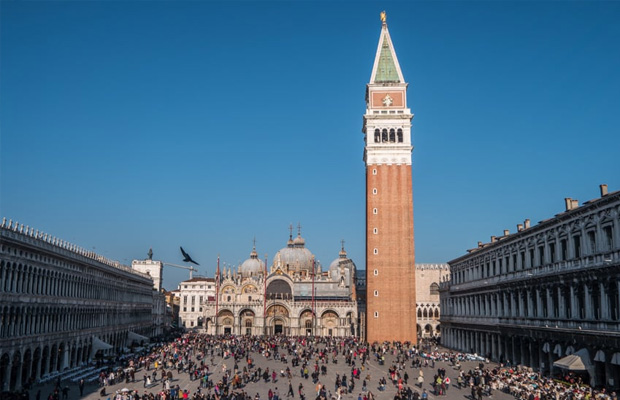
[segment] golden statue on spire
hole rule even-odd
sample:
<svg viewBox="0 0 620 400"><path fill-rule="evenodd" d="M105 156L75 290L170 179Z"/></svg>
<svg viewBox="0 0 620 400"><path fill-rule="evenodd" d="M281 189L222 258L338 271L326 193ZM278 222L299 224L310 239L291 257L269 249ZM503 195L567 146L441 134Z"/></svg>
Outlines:
<svg viewBox="0 0 620 400"><path fill-rule="evenodd" d="M387 19L386 13L387 12L383 11L380 13L380 17L383 24L385 24Z"/></svg>

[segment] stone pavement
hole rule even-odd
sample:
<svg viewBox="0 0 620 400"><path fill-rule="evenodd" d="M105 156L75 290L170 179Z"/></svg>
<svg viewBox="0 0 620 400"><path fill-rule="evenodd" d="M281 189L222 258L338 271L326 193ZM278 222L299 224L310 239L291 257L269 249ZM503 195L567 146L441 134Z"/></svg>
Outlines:
<svg viewBox="0 0 620 400"><path fill-rule="evenodd" d="M415 383L419 373L417 369L412 369L410 361L405 369L409 376L409 386L420 394L424 388L428 393L429 400L457 400L470 399L470 388L460 389L456 388L456 379L459 373L447 362L437 361L434 368L423 368L425 382L421 390ZM316 398L316 390L311 378L305 379L300 376L300 367L292 368L290 360L288 364L271 359L267 359L261 355L253 354L254 364L264 370L268 366L270 371L274 370L279 373L276 382L251 382L241 388L253 397L258 393L263 400L268 398L267 394L270 389L274 390L277 386L281 399L285 399L288 389L288 379L281 377L279 372L289 366L293 376L291 381L295 395L298 400L298 390L299 382L303 384L306 399L311 400ZM395 358L390 354L386 354L385 365L381 366L372 357L361 374L361 378L355 382L355 388L353 392L342 397L344 399L356 399L362 391L362 380L370 374L370 379L367 384L367 388L374 394L376 399L392 399L398 390L389 379L388 370ZM80 397L78 385L72 382L62 382L62 388L66 385L70 387L68 400L77 400L81 399L94 400L114 400L115 392L125 388L138 391L142 396L145 392L156 393L163 388L162 382L158 380L146 390L143 386L143 377L146 371L142 368L137 370L135 376L136 382L130 383L123 382L106 387L106 397L99 396L100 387L97 382L85 385L84 397ZM327 364L327 375L321 375L319 381L333 394L337 374L351 376L351 367L346 364L343 355L338 355L338 364ZM446 368L446 373L453 383L445 396L435 396L430 383L438 368ZM183 390L188 389L191 397L198 387L199 381L190 381L188 373L177 374L174 370L171 386L178 386ZM225 359L215 357L215 366L211 367L209 358L205 359L212 373L209 379L218 382L223 374L223 363L229 369L233 369L234 363L233 358ZM43 385L36 385L30 392L30 400L36 400L35 394L41 389L41 400L47 400L48 395L53 391L53 383ZM495 390L490 400L515 400L512 396ZM469 361L460 363L464 371L475 368L480 362ZM378 391L379 381L384 376L387 382L386 390L382 392ZM238 364L240 370L247 364L242 359ZM205 394L207 389L202 389Z"/></svg>

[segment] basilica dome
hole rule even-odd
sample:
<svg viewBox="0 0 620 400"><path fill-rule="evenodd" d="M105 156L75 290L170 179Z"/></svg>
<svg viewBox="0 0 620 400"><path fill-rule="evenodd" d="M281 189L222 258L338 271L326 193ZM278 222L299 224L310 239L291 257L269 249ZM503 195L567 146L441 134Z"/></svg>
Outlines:
<svg viewBox="0 0 620 400"><path fill-rule="evenodd" d="M340 270L339 272L341 262L347 260L347 254L343 246L338 257L339 258L334 259L331 263L329 267L329 276L333 279L337 279L340 274Z"/></svg>
<svg viewBox="0 0 620 400"><path fill-rule="evenodd" d="M286 271L294 272L297 271L306 271L311 272L313 267L313 262L314 256L305 246L305 241L299 234L295 239L289 238L289 240L286 247L278 251L274 257L274 267L279 267Z"/></svg>
<svg viewBox="0 0 620 400"><path fill-rule="evenodd" d="M239 273L241 273L242 277L249 277L258 275L263 273L264 269L264 263L259 259L255 248L254 247L250 255L250 258L244 261L239 268Z"/></svg>

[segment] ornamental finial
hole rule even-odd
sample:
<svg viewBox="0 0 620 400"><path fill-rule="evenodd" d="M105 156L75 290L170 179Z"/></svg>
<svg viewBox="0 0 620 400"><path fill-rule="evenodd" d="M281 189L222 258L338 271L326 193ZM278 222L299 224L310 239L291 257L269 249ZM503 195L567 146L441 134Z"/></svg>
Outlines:
<svg viewBox="0 0 620 400"><path fill-rule="evenodd" d="M386 17L386 13L387 12L383 11L380 13L380 17L383 24L386 24L387 16Z"/></svg>

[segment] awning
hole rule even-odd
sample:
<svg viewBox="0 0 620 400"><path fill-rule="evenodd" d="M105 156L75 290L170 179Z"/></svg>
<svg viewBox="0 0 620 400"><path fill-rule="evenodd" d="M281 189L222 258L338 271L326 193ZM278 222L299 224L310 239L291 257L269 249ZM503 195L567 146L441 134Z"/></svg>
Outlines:
<svg viewBox="0 0 620 400"><path fill-rule="evenodd" d="M561 346L560 344L556 344L556 346L554 348L553 353L559 356L563 355L562 354Z"/></svg>
<svg viewBox="0 0 620 400"><path fill-rule="evenodd" d="M595 355L594 360L594 361L601 362L605 362L606 359L605 354L602 350L598 350Z"/></svg>
<svg viewBox="0 0 620 400"><path fill-rule="evenodd" d="M550 349L550 345L547 341L546 343L544 343L542 350L545 353L549 353Z"/></svg>
<svg viewBox="0 0 620 400"><path fill-rule="evenodd" d="M91 357L95 355L99 350L104 350L102 351L108 350L113 348L114 347L109 344L105 342L104 342L96 336L93 336L92 343Z"/></svg>
<svg viewBox="0 0 620 400"><path fill-rule="evenodd" d="M620 353L614 353L611 360L611 364L618 365L620 365Z"/></svg>
<svg viewBox="0 0 620 400"><path fill-rule="evenodd" d="M566 349L566 355L571 355L575 353L575 351L574 347L570 346L569 345Z"/></svg>
<svg viewBox="0 0 620 400"><path fill-rule="evenodd" d="M135 341L139 343L143 341L147 343L151 340L147 337L143 336L131 331L129 331L128 334L128 340L131 344L131 341Z"/></svg>
<svg viewBox="0 0 620 400"><path fill-rule="evenodd" d="M591 366L588 350L584 348L573 354L567 356L558 360L553 363L554 366L563 369L573 371L587 371Z"/></svg>

